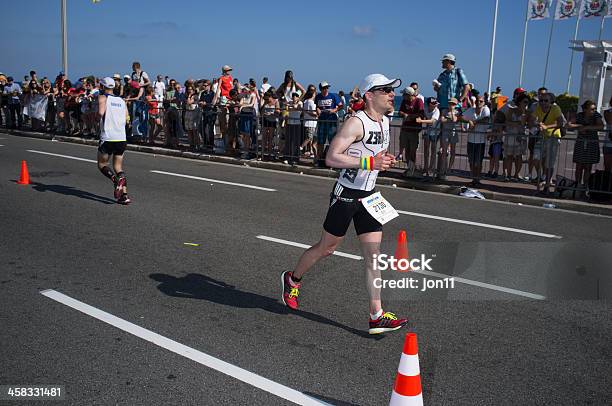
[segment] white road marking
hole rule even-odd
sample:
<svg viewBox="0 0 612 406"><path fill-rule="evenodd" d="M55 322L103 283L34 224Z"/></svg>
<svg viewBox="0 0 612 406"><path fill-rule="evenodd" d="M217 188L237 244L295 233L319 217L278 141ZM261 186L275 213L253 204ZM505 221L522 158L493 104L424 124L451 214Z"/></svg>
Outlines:
<svg viewBox="0 0 612 406"><path fill-rule="evenodd" d="M426 271L410 271L413 272L444 279L445 278L453 278L456 282L502 292L525 297L532 299L545 300L545 296L523 291L505 287L459 277L430 271ZM257 235L256 238L260 239L307 249L311 247L310 245L275 238L261 235ZM335 251L334 255L340 256L356 260L363 260L363 257L351 254Z"/></svg>
<svg viewBox="0 0 612 406"><path fill-rule="evenodd" d="M66 155L58 154L47 152L35 150L27 150L27 152L35 153L40 154L58 157L70 159L87 162L93 163L97 163L97 161L95 160L88 159Z"/></svg>
<svg viewBox="0 0 612 406"><path fill-rule="evenodd" d="M244 184L225 181L195 176L175 173L155 170L151 170L150 172L154 173L167 175L186 178L191 179L199 180L209 182L229 185L247 188L265 191L272 192L277 191L274 189L256 186Z"/></svg>
<svg viewBox="0 0 612 406"><path fill-rule="evenodd" d="M430 276L432 276L444 279L445 278L453 278L457 282L470 285L484 288L503 292L511 294L525 297L538 300L544 300L547 298L541 295L523 291L505 287L459 277L430 271L420 270L414 270L413 272Z"/></svg>
<svg viewBox="0 0 612 406"><path fill-rule="evenodd" d="M299 243L267 236L259 235L255 237L262 240L264 240L278 243L297 247L307 249L312 246L300 243ZM362 260L364 257L359 256L338 251L334 251L333 255L347 258L357 260Z"/></svg>
<svg viewBox="0 0 612 406"><path fill-rule="evenodd" d="M396 211L401 214L432 219L456 223L474 226L494 229L511 232L524 234L542 237L547 238L560 239L564 237L557 235L549 234L526 230L495 225L464 220L431 215L400 210Z"/></svg>
<svg viewBox="0 0 612 406"><path fill-rule="evenodd" d="M3 147L5 145L0 144L0 147Z"/></svg>
<svg viewBox="0 0 612 406"><path fill-rule="evenodd" d="M302 405L327 405L327 404L298 391L226 362L151 331L120 318L54 290L49 289L39 292L44 296L63 304L126 332L215 370L263 390L294 403Z"/></svg>
<svg viewBox="0 0 612 406"><path fill-rule="evenodd" d="M278 170L262 168L252 167L247 164L241 166L234 164L211 161L206 161L207 164L223 166L228 166L256 171L261 171L273 173L280 176L293 176L306 177L330 183L335 182L336 178L323 177L321 176L295 173L291 172L283 172ZM523 205L521 210L546 210L550 213L557 213L561 214L595 217L612 218L610 215L598 214L576 211L568 209L556 209L552 212L548 209L542 207L529 205ZM464 200L464 198L458 196L450 195L432 191L401 188L381 184L376 187L390 189L398 191L409 193L427 194L445 198L454 198ZM512 206L515 207L517 203L489 199L482 202L489 204ZM179 157L167 155L160 155L152 154L155 157L188 161L193 161L192 158ZM60 141L62 143L68 143L73 145L91 148L97 148L96 146ZM150 152L130 151L130 154L137 154L151 156ZM27 140L49 142L51 140L35 138L30 138ZM560 235L553 238L562 238Z"/></svg>

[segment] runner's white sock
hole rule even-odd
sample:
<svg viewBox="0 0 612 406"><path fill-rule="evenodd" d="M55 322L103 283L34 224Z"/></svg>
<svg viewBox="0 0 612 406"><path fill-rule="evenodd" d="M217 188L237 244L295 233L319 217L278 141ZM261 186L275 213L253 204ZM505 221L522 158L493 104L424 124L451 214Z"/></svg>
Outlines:
<svg viewBox="0 0 612 406"><path fill-rule="evenodd" d="M381 309L375 314L370 314L371 321L372 320L377 320L382 316L383 312L383 310Z"/></svg>
<svg viewBox="0 0 612 406"><path fill-rule="evenodd" d="M292 287L295 287L300 285L301 280L300 278L300 282L298 282L294 281L292 275L289 279L289 282Z"/></svg>

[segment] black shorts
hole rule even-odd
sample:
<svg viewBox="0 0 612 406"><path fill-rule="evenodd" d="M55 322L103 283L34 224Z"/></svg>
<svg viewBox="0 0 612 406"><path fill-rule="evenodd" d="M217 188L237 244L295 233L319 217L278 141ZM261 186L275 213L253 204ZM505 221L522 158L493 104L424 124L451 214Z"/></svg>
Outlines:
<svg viewBox="0 0 612 406"><path fill-rule="evenodd" d="M127 143L126 141L114 141L116 142L109 141L105 141L100 144L98 150L100 152L103 154L112 155L123 155L126 149Z"/></svg>
<svg viewBox="0 0 612 406"><path fill-rule="evenodd" d="M367 191L346 188L336 183L330 197L330 204L323 227L326 232L338 237L344 237L352 220L357 234L358 235L371 232L379 232L383 229L382 224L369 214L363 205L360 200L375 193L377 190Z"/></svg>

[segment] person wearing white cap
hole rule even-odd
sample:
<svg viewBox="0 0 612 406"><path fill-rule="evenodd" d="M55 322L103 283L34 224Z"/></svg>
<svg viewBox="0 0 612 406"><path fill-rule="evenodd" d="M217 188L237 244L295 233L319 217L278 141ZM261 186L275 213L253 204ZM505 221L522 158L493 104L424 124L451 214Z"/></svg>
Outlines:
<svg viewBox="0 0 612 406"><path fill-rule="evenodd" d="M125 99L129 97L130 97L130 86L131 76L127 74L123 76L124 83L123 81L121 96Z"/></svg>
<svg viewBox="0 0 612 406"><path fill-rule="evenodd" d="M441 59L442 66L443 70L434 82L434 89L437 93L437 98L441 111L448 108L448 100L452 98L458 99L460 105L468 95L468 81L462 69L457 67L456 66L456 57L452 54L445 54Z"/></svg>
<svg viewBox="0 0 612 406"><path fill-rule="evenodd" d="M282 296L283 303L295 311L298 307L298 298L302 277L321 259L332 254L343 239L352 221L360 241L364 258L370 259L379 254L382 237L382 224L389 220L379 218L372 206L376 202L395 212L375 189L378 172L388 169L395 164L395 158L388 151L390 137L389 128L389 120L385 114L393 108L395 94L394 89L400 86L400 79L389 79L380 74L371 74L364 79L360 87L365 99L365 109L348 118L332 141L326 159L326 164L331 167L342 169L332 191L329 208L323 227L322 237L317 243L303 253L293 271L282 272L281 278L283 291ZM365 260L370 307L369 326L369 334L378 334L399 329L407 323L407 319L400 319L392 313L383 311L380 293L380 271L375 268L372 260ZM344 296L338 296L339 301L343 300ZM340 285L337 292L341 292Z"/></svg>
<svg viewBox="0 0 612 406"><path fill-rule="evenodd" d="M114 79L115 86L113 90L113 94L116 96L121 97L123 93L123 86L121 82L121 75L119 74L114 74L113 77L113 81Z"/></svg>
<svg viewBox="0 0 612 406"><path fill-rule="evenodd" d="M317 132L317 143L318 147L316 147L317 155L315 162L315 166L319 167L323 166L323 158L326 152L325 146L327 142L331 142L336 133L338 116L338 112L343 106L341 99L337 94L329 92L330 86L328 82L324 81L319 84L320 93L315 96L315 104L317 108L318 119Z"/></svg>
<svg viewBox="0 0 612 406"><path fill-rule="evenodd" d="M402 153L407 164L407 168L403 175L407 176L413 176L416 168L416 155L419 144L419 134L421 130L421 124L416 120L424 118L424 104L422 100L417 97L415 89L409 86L402 91L403 95L403 99L399 109L399 115L402 119L402 126L400 132L400 152Z"/></svg>
<svg viewBox="0 0 612 406"><path fill-rule="evenodd" d="M116 82L110 77L106 77L100 82L104 89L104 94L98 97L98 113L100 117L100 144L98 149L97 160L99 171L112 181L114 185L114 195L118 203L128 205L131 201L127 194L127 182L125 174L122 167L123 161L123 155L127 144L125 126L126 128L126 122L130 119L125 101L120 97L114 96L113 91ZM114 171L108 166L112 154L113 160L113 167Z"/></svg>

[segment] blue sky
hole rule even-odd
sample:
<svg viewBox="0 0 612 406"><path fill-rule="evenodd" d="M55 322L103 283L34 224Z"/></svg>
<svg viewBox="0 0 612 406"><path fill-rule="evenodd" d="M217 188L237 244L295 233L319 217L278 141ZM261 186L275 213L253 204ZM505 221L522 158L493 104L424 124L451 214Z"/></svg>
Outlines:
<svg viewBox="0 0 612 406"><path fill-rule="evenodd" d="M309 2L236 0L229 2L194 0L104 0L94 5L90 0L68 0L69 44L69 71L71 79L87 74L100 76L131 73L131 61L138 60L150 75L166 74L179 80L217 76L222 64L234 66L234 76L244 82L253 76L260 83L262 76L268 76L273 84L279 85L287 68L293 70L298 81L305 85L326 80L332 84L332 91L349 90L366 74L376 72L401 78L404 83L418 81L425 95L432 94L431 81L441 72L439 57L448 52L453 52L470 81L483 91L487 86L494 0L434 1L351 1L337 2L313 0ZM53 78L61 68L60 0L31 0L25 3L11 1L4 4L0 32L4 40L0 42L0 71L21 78L31 69ZM518 83L526 0L500 0L493 82L509 93ZM575 20L555 22L547 87L557 93L565 90L570 58L568 42L573 36ZM551 19L529 23L524 80L524 88L535 89L542 84L546 49ZM598 39L600 20L581 20L578 39ZM578 93L581 55L575 54L572 94ZM603 38L612 38L612 19L606 22Z"/></svg>

